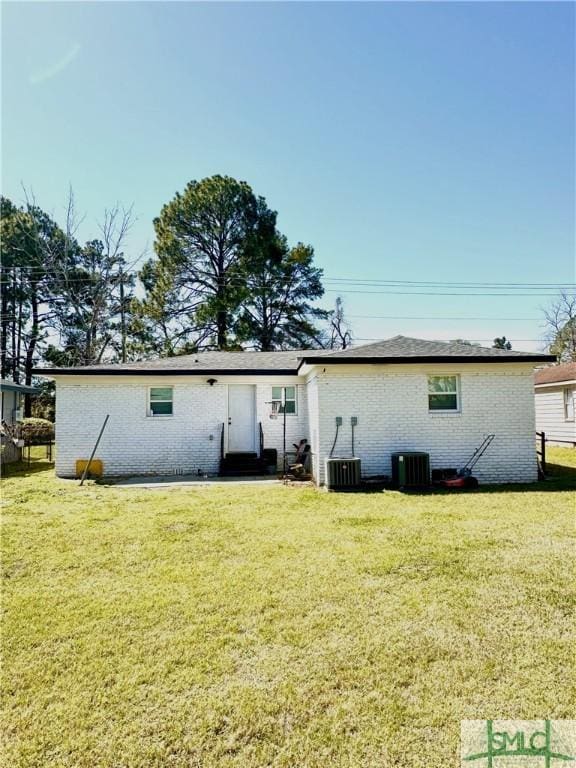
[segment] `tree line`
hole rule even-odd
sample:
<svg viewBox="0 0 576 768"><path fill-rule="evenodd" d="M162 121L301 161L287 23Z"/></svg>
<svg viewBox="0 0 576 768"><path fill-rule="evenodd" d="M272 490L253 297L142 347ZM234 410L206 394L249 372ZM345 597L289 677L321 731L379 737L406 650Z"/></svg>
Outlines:
<svg viewBox="0 0 576 768"><path fill-rule="evenodd" d="M31 383L33 368L41 362L56 366L73 366L190 353L200 350L270 350L309 347L347 347L352 339L340 299L332 312L316 305L323 295L322 270L315 265L313 246L299 242L292 246L278 229L276 212L244 182L225 176L215 176L199 181L192 181L165 206L155 220L155 256L146 260L135 275L126 252L127 237L134 222L132 211L117 206L105 211L93 239L81 243L77 234L81 223L70 192L64 223L60 225L31 199L19 207L3 196L0 211L1 260L0 357L1 376L18 382Z"/></svg>
<svg viewBox="0 0 576 768"><path fill-rule="evenodd" d="M92 239L81 243L78 233L82 220L78 217L71 192L62 225L58 223L31 199L19 206L2 196L0 215L1 259L0 364L2 378L31 384L33 368L41 362L60 367L184 354L204 350L268 350L323 347L346 348L353 340L340 297L332 311L317 306L324 294L322 270L315 265L313 246L300 242L292 245L277 227L277 213L244 182L218 175L190 183L163 207L155 221L154 257L144 261L136 274L126 252L128 234L134 222L132 210L116 206L105 211ZM565 292L544 312L551 350L559 360L576 360L576 300ZM509 350L511 344L504 336L494 339L494 346Z"/></svg>

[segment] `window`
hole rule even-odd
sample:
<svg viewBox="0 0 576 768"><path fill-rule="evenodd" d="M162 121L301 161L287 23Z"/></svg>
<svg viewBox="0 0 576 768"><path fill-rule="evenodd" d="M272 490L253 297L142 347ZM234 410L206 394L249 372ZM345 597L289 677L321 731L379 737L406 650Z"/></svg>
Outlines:
<svg viewBox="0 0 576 768"><path fill-rule="evenodd" d="M455 375L449 376L428 376L428 391L429 411L439 411L456 412L460 410L459 397L459 377Z"/></svg>
<svg viewBox="0 0 576 768"><path fill-rule="evenodd" d="M149 402L148 415L153 417L158 416L173 416L173 387L150 387L149 392Z"/></svg>
<svg viewBox="0 0 576 768"><path fill-rule="evenodd" d="M273 406L278 413L284 413L283 404L285 401L285 410L286 414L296 414L296 387L293 386L289 387L272 387L272 400Z"/></svg>
<svg viewBox="0 0 576 768"><path fill-rule="evenodd" d="M563 391L564 415L565 420L570 421L574 421L574 394L571 388L566 387Z"/></svg>

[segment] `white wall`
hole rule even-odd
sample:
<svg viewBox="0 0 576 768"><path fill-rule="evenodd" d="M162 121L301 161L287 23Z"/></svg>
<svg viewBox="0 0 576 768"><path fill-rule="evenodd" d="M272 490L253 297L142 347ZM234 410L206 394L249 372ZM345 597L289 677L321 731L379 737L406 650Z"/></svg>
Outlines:
<svg viewBox="0 0 576 768"><path fill-rule="evenodd" d="M319 480L324 481L324 458L329 455L335 433L335 416L343 416L343 422L334 455L351 456L351 416L357 416L359 421L356 431L355 454L361 458L363 475L391 474L391 453L402 450L429 451L432 468L461 467L488 433L496 433L496 438L473 472L481 482L529 482L537 479L533 385L533 370L530 365L478 364L452 365L330 366L315 369L318 393L319 437L316 462L319 469ZM435 414L428 411L427 375L457 373L461 378L461 412L456 414Z"/></svg>
<svg viewBox="0 0 576 768"><path fill-rule="evenodd" d="M533 370L529 364L323 366L307 370L306 377L223 377L211 388L201 376L57 377L56 402L57 475L74 476L76 459L88 457L106 413L111 417L96 456L104 461L106 475L196 473L216 474L219 468L221 424L227 422L227 385L234 383L256 384L257 421L262 422L266 448L276 448L281 461L282 445L282 418L270 420L272 386L298 386L298 414L287 416L287 447L305 437L311 442L316 480L323 482L324 459L329 453L334 437L336 415L345 419L334 454L350 455L350 416L357 416L356 449L365 475L391 473L390 454L401 449L429 451L433 468L462 466L487 433L494 432L497 437L475 471L481 482L524 482L536 480ZM454 415L428 413L427 374L458 373L461 377L462 412ZM174 416L170 418L146 417L148 387L152 385L174 386Z"/></svg>
<svg viewBox="0 0 576 768"><path fill-rule="evenodd" d="M2 400L2 419L8 424L14 424L16 412L19 406L21 398L16 392L4 390L1 392Z"/></svg>
<svg viewBox="0 0 576 768"><path fill-rule="evenodd" d="M256 387L257 421L261 422L264 435L264 448L276 448L278 455L278 467L281 468L282 464L284 418L282 414L278 414L276 419L271 419L270 415L272 407L270 403L272 394L272 386L296 386L297 392L297 414L286 414L286 452L294 451L293 444L298 444L301 439L311 440L308 431L308 414L307 393L305 383L294 377L290 379L285 378L277 382L258 383Z"/></svg>
<svg viewBox="0 0 576 768"><path fill-rule="evenodd" d="M559 384L554 386L537 388L535 392L536 426L539 431L545 431L547 440L553 443L557 441L559 445L569 446L567 442L562 443L558 441L569 441L576 442L576 424L574 420L568 422L564 417L564 386ZM570 384L570 393L574 400L576 387Z"/></svg>
<svg viewBox="0 0 576 768"><path fill-rule="evenodd" d="M57 377L56 396L56 474L63 477L75 476L75 461L80 458L88 458L106 414L111 416L96 454L104 463L105 475L196 473L216 474L219 469L221 428L227 421L227 403L228 383L256 384L256 419L262 422L265 448L277 448L280 462L282 449L282 418L269 420L272 386L298 386L298 414L287 414L287 447L307 436L306 388L297 377L224 377L210 387L203 377L150 377L146 376L106 377ZM172 417L147 417L148 386L174 386L174 413Z"/></svg>
<svg viewBox="0 0 576 768"><path fill-rule="evenodd" d="M309 438L311 447L312 457L312 472L317 482L321 482L319 467L320 445L320 441L319 400L317 374L315 371L307 380L306 387L307 391L308 413L308 421L310 436Z"/></svg>

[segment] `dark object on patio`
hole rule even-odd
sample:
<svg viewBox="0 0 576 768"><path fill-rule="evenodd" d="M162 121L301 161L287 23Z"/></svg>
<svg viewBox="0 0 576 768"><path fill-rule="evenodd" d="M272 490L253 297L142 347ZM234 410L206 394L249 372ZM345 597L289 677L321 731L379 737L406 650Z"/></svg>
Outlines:
<svg viewBox="0 0 576 768"><path fill-rule="evenodd" d="M277 465L277 449L273 448L264 448L262 451L262 458L267 465L272 464Z"/></svg>
<svg viewBox="0 0 576 768"><path fill-rule="evenodd" d="M433 469L431 473L432 479L432 483L437 483L441 481L456 477L457 475L457 468L441 468L437 469Z"/></svg>
<svg viewBox="0 0 576 768"><path fill-rule="evenodd" d="M370 491L379 491L391 488L391 478L387 475L375 475L373 476L366 476L361 479L361 486L363 490Z"/></svg>
<svg viewBox="0 0 576 768"><path fill-rule="evenodd" d="M273 475L277 473L278 455L276 449L272 448L263 448L261 456L263 464L267 473L268 474Z"/></svg>

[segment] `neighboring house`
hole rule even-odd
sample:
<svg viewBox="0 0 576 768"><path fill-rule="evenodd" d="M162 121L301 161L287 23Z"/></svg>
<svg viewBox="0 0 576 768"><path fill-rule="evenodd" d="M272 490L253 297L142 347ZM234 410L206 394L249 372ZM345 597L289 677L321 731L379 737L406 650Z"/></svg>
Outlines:
<svg viewBox="0 0 576 768"><path fill-rule="evenodd" d="M429 451L432 468L460 467L489 432L497 436L474 472L482 482L525 482L537 479L533 385L534 366L553 360L552 356L400 337L343 351L316 350L280 352L208 352L156 360L65 369L38 369L34 372L56 380L56 473L63 477L75 476L75 460L88 458L106 414L111 415L96 456L104 462L104 475L193 473L218 474L222 453L259 452L262 446L282 451L283 417L269 418L282 399L286 401L287 445L305 438L311 442L314 477L322 484L326 456L352 456L351 418L356 416L354 454L361 459L363 475L390 474L392 451ZM343 418L336 440L336 417Z"/></svg>
<svg viewBox="0 0 576 768"><path fill-rule="evenodd" d="M537 430L545 433L547 441L561 445L576 445L575 401L576 397L576 362L572 362L539 369L535 374L535 398L536 426Z"/></svg>
<svg viewBox="0 0 576 768"><path fill-rule="evenodd" d="M22 451L20 447L14 442L11 427L23 418L24 399L24 395L29 394L37 394L38 390L34 387L23 385L4 379L0 379L1 405L1 420L2 424L1 437L2 450L1 453L1 459L2 463L7 463L20 460ZM3 427L7 424L7 428Z"/></svg>
<svg viewBox="0 0 576 768"><path fill-rule="evenodd" d="M23 385L4 379L0 379L1 403L1 417L2 421L10 425L22 420L23 416L24 400L24 395L29 394L38 394L38 389L31 386Z"/></svg>

